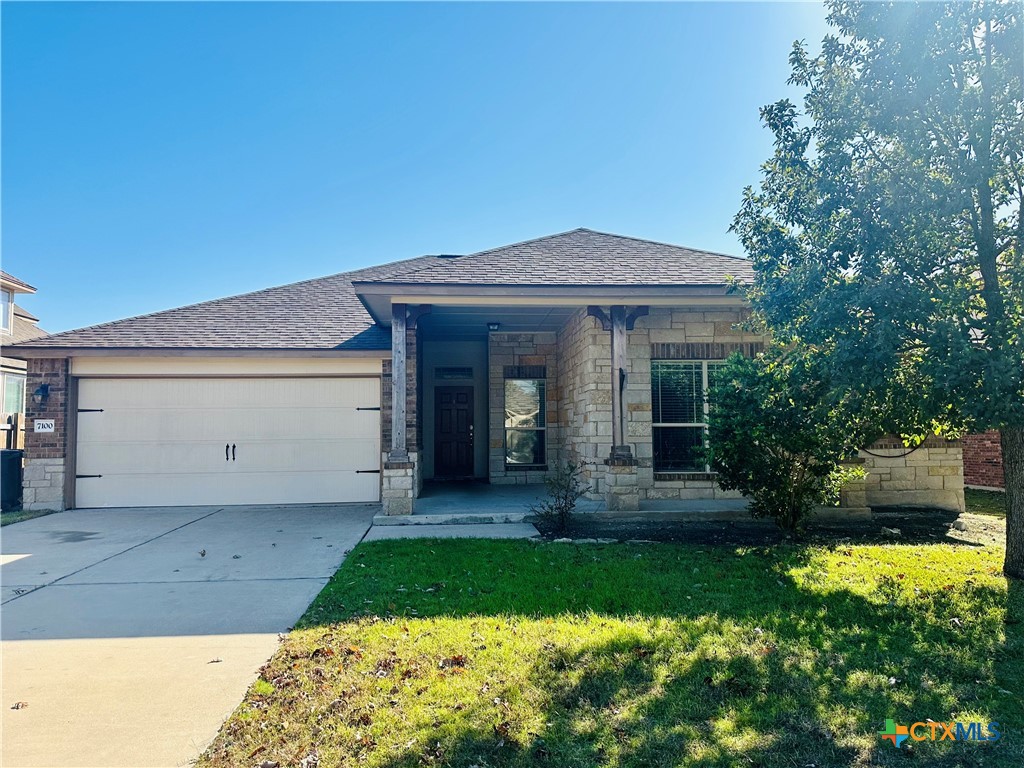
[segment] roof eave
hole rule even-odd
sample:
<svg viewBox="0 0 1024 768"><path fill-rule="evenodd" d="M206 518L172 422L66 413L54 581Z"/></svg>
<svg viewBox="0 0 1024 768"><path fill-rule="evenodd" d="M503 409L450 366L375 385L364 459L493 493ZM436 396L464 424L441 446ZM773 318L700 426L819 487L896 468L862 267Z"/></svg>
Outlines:
<svg viewBox="0 0 1024 768"><path fill-rule="evenodd" d="M36 345L27 342L23 344L4 346L4 356L16 359L41 358L61 358L90 356L131 357L309 357L376 358L390 356L390 348L366 349L310 348L255 348L219 347L162 347L140 346L123 347L103 346L56 346Z"/></svg>
<svg viewBox="0 0 1024 768"><path fill-rule="evenodd" d="M494 303L503 299L513 303L557 304L579 306L595 304L641 303L656 305L676 305L682 302L713 300L726 303L743 303L743 299L729 283L718 283L675 285L605 285L593 284L526 286L520 284L432 283L373 281L354 281L353 286L360 301L377 325L388 326L391 321L389 306L397 301L408 303L423 303L470 304L478 302Z"/></svg>

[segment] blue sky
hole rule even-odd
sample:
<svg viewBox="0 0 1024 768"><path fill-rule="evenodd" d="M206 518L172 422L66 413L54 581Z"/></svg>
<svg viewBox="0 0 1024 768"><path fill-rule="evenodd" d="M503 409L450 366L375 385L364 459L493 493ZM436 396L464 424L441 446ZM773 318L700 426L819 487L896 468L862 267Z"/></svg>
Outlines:
<svg viewBox="0 0 1024 768"><path fill-rule="evenodd" d="M426 253L469 252L582 226L738 254L741 247L727 230L745 185L757 182L759 165L771 152L771 136L759 125L758 107L789 94L787 56L793 39L818 43L827 29L818 3L531 4L27 4L2 4L2 268L37 286L40 293L21 302L56 331Z"/></svg>

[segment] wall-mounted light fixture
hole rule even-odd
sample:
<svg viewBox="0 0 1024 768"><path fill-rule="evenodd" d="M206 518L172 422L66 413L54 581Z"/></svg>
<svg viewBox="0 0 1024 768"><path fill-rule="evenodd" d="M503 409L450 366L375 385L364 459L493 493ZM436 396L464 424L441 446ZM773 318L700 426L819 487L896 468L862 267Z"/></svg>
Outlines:
<svg viewBox="0 0 1024 768"><path fill-rule="evenodd" d="M49 384L44 383L37 387L32 396L33 403L37 405L41 405L45 403L49 396Z"/></svg>
<svg viewBox="0 0 1024 768"><path fill-rule="evenodd" d="M489 332L497 332L500 328L500 322L487 322L487 325Z"/></svg>

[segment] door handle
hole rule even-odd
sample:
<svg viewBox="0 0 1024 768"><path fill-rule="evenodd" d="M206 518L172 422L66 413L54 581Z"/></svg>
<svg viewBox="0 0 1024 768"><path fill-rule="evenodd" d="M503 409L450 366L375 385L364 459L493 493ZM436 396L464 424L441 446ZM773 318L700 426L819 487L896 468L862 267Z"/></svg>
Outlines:
<svg viewBox="0 0 1024 768"><path fill-rule="evenodd" d="M225 448L225 460L228 461L229 459L229 445L230 444L226 443Z"/></svg>
<svg viewBox="0 0 1024 768"><path fill-rule="evenodd" d="M235 456L236 448L235 444L231 444L231 458L233 462L235 460Z"/></svg>

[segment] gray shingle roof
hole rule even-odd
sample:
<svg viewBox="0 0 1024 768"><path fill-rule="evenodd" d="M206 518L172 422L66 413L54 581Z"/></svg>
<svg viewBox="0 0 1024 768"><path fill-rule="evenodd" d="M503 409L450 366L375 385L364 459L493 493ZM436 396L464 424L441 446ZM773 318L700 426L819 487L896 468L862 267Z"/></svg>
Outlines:
<svg viewBox="0 0 1024 768"><path fill-rule="evenodd" d="M27 292L34 293L36 289L32 286L25 282L4 271L0 270L0 277L3 281L17 286Z"/></svg>
<svg viewBox="0 0 1024 768"><path fill-rule="evenodd" d="M375 350L390 349L390 331L375 325L356 293L353 283L398 283L549 286L684 285L724 285L730 275L742 280L752 276L751 264L745 259L584 229L576 230L464 256L425 256L378 266L45 336L19 346L38 348L151 348Z"/></svg>
<svg viewBox="0 0 1024 768"><path fill-rule="evenodd" d="M39 319L15 303L14 308L14 314L11 338L11 343L17 343L32 340L45 336L46 332L38 327L37 322Z"/></svg>
<svg viewBox="0 0 1024 768"><path fill-rule="evenodd" d="M648 285L672 286L687 285L725 285L729 276L748 281L753 275L750 261L743 258L580 228L571 231L458 257L443 258L424 264L413 265L383 282L474 285L589 286Z"/></svg>
<svg viewBox="0 0 1024 768"><path fill-rule="evenodd" d="M376 326L355 294L351 281L357 279L373 280L389 277L396 271L430 262L438 257L426 256L404 261L296 283L50 335L30 342L23 346L40 347L110 348L143 347L159 348L376 350L390 348L390 331Z"/></svg>

